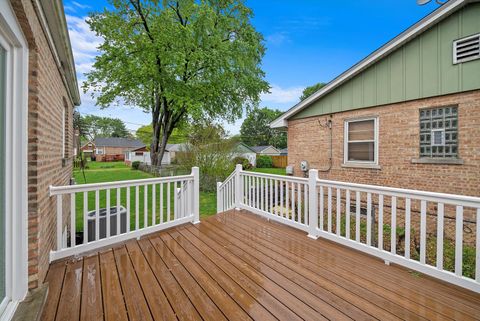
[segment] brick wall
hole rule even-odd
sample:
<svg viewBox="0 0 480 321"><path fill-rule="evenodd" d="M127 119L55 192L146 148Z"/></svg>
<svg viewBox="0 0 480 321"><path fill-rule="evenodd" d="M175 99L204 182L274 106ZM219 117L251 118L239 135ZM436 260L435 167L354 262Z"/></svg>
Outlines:
<svg viewBox="0 0 480 321"><path fill-rule="evenodd" d="M55 246L56 234L56 206L55 199L49 197L48 192L49 185L68 185L72 174L73 138L73 127L72 122L73 104L63 83L60 71L56 64L41 25L39 21L32 1L26 0L11 0L19 22L26 37L29 45L29 60L28 139L28 197L29 287L34 288L43 282L49 265L49 252ZM66 135L66 164L62 160L62 131L64 126L63 113L64 108L67 116ZM69 213L68 198L64 202L64 213Z"/></svg>
<svg viewBox="0 0 480 321"><path fill-rule="evenodd" d="M480 196L480 91L469 92L357 110L343 112L334 114L288 121L288 164L294 167L295 176L303 176L299 166L301 160L307 160L311 168L319 169L320 178L334 180L421 190L476 196ZM411 160L419 158L419 108L447 106L458 105L459 140L458 153L464 165L414 164ZM344 121L347 119L367 116L377 116L379 121L379 161L380 169L352 168L342 166L344 157ZM450 219L446 218L446 236L454 236L454 208L445 212ZM474 230L474 224L469 223L473 218L473 212L466 211L464 230L469 231ZM330 139L330 129L325 125L328 119L332 120L332 165L329 171ZM429 211L429 219L430 233L435 231L435 208L431 207ZM418 215L412 214L412 227L419 229ZM474 233L465 236L467 242L474 240ZM402 217L398 217L398 224L404 224ZM413 204L412 210L418 212ZM386 216L386 224L390 220Z"/></svg>

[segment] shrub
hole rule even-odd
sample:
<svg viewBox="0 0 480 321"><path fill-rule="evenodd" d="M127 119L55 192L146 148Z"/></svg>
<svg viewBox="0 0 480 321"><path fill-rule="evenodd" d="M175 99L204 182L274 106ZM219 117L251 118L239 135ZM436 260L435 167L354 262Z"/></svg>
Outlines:
<svg viewBox="0 0 480 321"><path fill-rule="evenodd" d="M252 168L252 167L249 160L247 158L241 157L235 157L233 160L233 161L235 165L240 164L242 165L243 169L248 169Z"/></svg>
<svg viewBox="0 0 480 321"><path fill-rule="evenodd" d="M139 161L135 161L133 162L132 163L132 169L137 170L139 169L141 162Z"/></svg>
<svg viewBox="0 0 480 321"><path fill-rule="evenodd" d="M272 168L273 166L273 162L271 157L269 156L257 156L256 163L256 167L259 168Z"/></svg>

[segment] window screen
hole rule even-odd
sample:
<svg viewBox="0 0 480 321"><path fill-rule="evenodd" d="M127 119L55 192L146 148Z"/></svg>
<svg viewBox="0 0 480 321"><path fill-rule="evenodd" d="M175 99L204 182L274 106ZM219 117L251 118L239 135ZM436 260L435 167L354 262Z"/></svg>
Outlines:
<svg viewBox="0 0 480 321"><path fill-rule="evenodd" d="M448 106L448 107L424 109L420 110L420 157L456 158L458 154L458 114L457 107Z"/></svg>

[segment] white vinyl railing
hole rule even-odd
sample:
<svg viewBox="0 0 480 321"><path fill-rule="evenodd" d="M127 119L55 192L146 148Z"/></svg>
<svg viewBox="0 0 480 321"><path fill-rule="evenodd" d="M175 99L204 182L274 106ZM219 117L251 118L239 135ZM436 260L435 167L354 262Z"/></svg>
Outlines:
<svg viewBox="0 0 480 321"><path fill-rule="evenodd" d="M57 244L56 250L52 251L50 255L50 261L78 254L95 249L164 229L189 222L199 223L199 169L195 166L190 175L113 182L105 183L50 187L50 195L56 197L57 209L57 220L56 224Z"/></svg>
<svg viewBox="0 0 480 321"><path fill-rule="evenodd" d="M226 182L217 184L220 192L217 196L218 212L234 208L245 209L268 218L307 232L309 237L314 239L321 237L381 258L387 263L395 263L456 285L475 291L480 293L480 198L466 196L343 182L318 179L318 170L310 170L308 178L303 178L265 174L243 171L240 164Z"/></svg>

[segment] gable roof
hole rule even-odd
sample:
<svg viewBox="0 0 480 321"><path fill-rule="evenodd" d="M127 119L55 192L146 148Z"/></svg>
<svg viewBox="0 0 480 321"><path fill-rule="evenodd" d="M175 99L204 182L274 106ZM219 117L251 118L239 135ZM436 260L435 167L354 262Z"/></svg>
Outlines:
<svg viewBox="0 0 480 321"><path fill-rule="evenodd" d="M265 150L269 148L273 148L274 149L278 152L279 152L274 146L270 145L265 145L267 146L254 146L250 147L250 149L257 153L260 153Z"/></svg>
<svg viewBox="0 0 480 321"><path fill-rule="evenodd" d="M137 148L144 147L145 145L142 141L134 139L117 137L98 137L92 142L94 143L96 147L116 147L133 148Z"/></svg>
<svg viewBox="0 0 480 321"><path fill-rule="evenodd" d="M431 27L463 7L467 4L472 2L476 2L479 0L450 0L397 36L340 75L316 92L304 100L294 106L270 124L270 128L277 128L288 127L287 121L288 119L309 106L351 79L382 59L410 40L416 37Z"/></svg>
<svg viewBox="0 0 480 321"><path fill-rule="evenodd" d="M183 143L179 143L181 144L167 144L167 145L166 149L171 152L178 152L185 151L187 146L187 144Z"/></svg>
<svg viewBox="0 0 480 321"><path fill-rule="evenodd" d="M237 143L233 149L236 151L240 151L241 148L243 148L248 151L254 153L256 153L256 151L251 147L242 142L238 142L240 143Z"/></svg>

